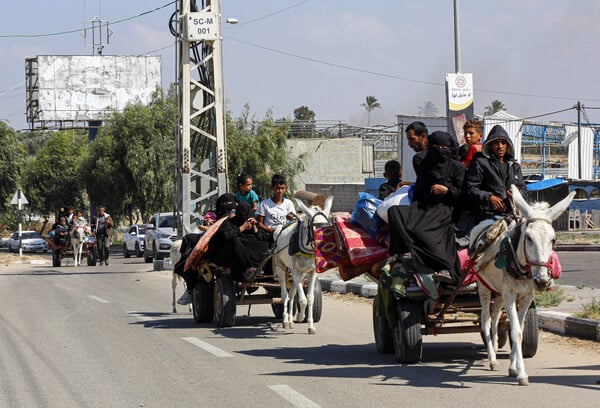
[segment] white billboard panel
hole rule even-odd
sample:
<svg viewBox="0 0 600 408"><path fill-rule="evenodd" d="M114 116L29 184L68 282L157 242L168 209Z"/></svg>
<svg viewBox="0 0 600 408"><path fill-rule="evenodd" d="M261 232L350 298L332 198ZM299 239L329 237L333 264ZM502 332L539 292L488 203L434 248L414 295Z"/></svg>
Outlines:
<svg viewBox="0 0 600 408"><path fill-rule="evenodd" d="M30 122L41 121L78 121L103 120L114 111L122 111L128 103L140 102L145 104L150 102L152 94L161 83L161 63L160 56L40 56L28 60L28 66L38 71L28 73L37 77L37 81L28 81L28 98L37 97L37 102L29 99L26 105L36 107L35 112L29 117ZM33 59L36 63L30 64Z"/></svg>

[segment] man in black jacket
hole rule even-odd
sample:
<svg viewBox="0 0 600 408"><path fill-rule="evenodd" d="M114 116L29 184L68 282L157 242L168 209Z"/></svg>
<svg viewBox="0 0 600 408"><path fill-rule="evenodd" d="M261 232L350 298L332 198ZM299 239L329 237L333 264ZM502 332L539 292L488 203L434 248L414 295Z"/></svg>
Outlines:
<svg viewBox="0 0 600 408"><path fill-rule="evenodd" d="M524 195L525 187L520 164L514 160L515 153L514 146L503 126L496 125L491 130L483 146L480 154L476 154L468 170L466 186L468 199L472 213L477 223L485 219L512 214L512 208L510 186L514 184Z"/></svg>

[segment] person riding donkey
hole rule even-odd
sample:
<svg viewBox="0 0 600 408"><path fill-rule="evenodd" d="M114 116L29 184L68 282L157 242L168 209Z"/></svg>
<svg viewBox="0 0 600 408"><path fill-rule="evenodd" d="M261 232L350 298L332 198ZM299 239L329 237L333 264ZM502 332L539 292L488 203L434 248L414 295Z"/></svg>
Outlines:
<svg viewBox="0 0 600 408"><path fill-rule="evenodd" d="M67 225L67 221L65 217L61 217L58 224L56 226L54 232L54 243L60 246L64 246L68 244L69 240L69 226Z"/></svg>

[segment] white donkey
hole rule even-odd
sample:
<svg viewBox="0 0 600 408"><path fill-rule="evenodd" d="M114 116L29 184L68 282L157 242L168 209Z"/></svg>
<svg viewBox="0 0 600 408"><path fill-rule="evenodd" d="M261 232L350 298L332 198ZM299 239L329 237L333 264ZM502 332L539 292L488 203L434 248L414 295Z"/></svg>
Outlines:
<svg viewBox="0 0 600 408"><path fill-rule="evenodd" d="M481 303L481 325L487 348L490 370L498 370L498 363L496 359L497 344L497 328L500 312L503 305L506 309L510 323L510 332L512 344L510 359L509 375L517 377L519 385L528 385L529 381L524 366L522 347L523 326L526 314L532 302L535 290L542 291L546 289L550 281L549 271L552 265L552 255L555 233L552 224L569 206L575 194L571 192L566 198L551 207L545 202L529 204L525 201L516 187L511 186L513 201L520 216L508 223L505 230L478 256L473 259L479 279L478 290ZM491 222L482 222L471 231L471 242L475 243L480 234ZM502 250L506 266L497 267L497 256ZM492 290L497 297L490 312Z"/></svg>
<svg viewBox="0 0 600 408"><path fill-rule="evenodd" d="M315 225L329 223L329 216L334 196L330 196L326 199L323 210L317 206L308 207L300 200L296 200L297 207L302 211L301 222L296 222L284 227L277 228L273 236L276 242L275 251L273 257L274 272L277 276L281 287L281 298L283 306L283 329L293 328L293 311L294 297L298 294L299 309L295 321L304 321L306 315L309 334L316 334L313 318L314 288L317 283L317 276L315 266L314 251L311 255L297 255L293 256L289 254L290 241L298 228L304 228L307 236L311 237ZM288 292L288 275L287 271L291 271L292 284ZM306 295L303 288L303 281L306 276L308 286ZM313 242L308 243L312 246Z"/></svg>
<svg viewBox="0 0 600 408"><path fill-rule="evenodd" d="M71 244L73 249L74 259L74 266L78 266L81 265L81 258L83 250L83 246L86 242L86 238L87 226L83 225L74 224L73 228L71 232Z"/></svg>

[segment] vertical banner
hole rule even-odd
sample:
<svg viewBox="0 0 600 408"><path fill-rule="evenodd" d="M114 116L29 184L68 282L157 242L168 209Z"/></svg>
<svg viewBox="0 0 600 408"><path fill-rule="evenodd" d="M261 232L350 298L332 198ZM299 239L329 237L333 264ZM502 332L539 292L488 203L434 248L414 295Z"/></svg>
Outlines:
<svg viewBox="0 0 600 408"><path fill-rule="evenodd" d="M472 74L454 73L447 73L446 78L447 114L447 126L448 132L456 136L460 145L465 144L463 126L466 122L474 117L473 96L473 81Z"/></svg>

